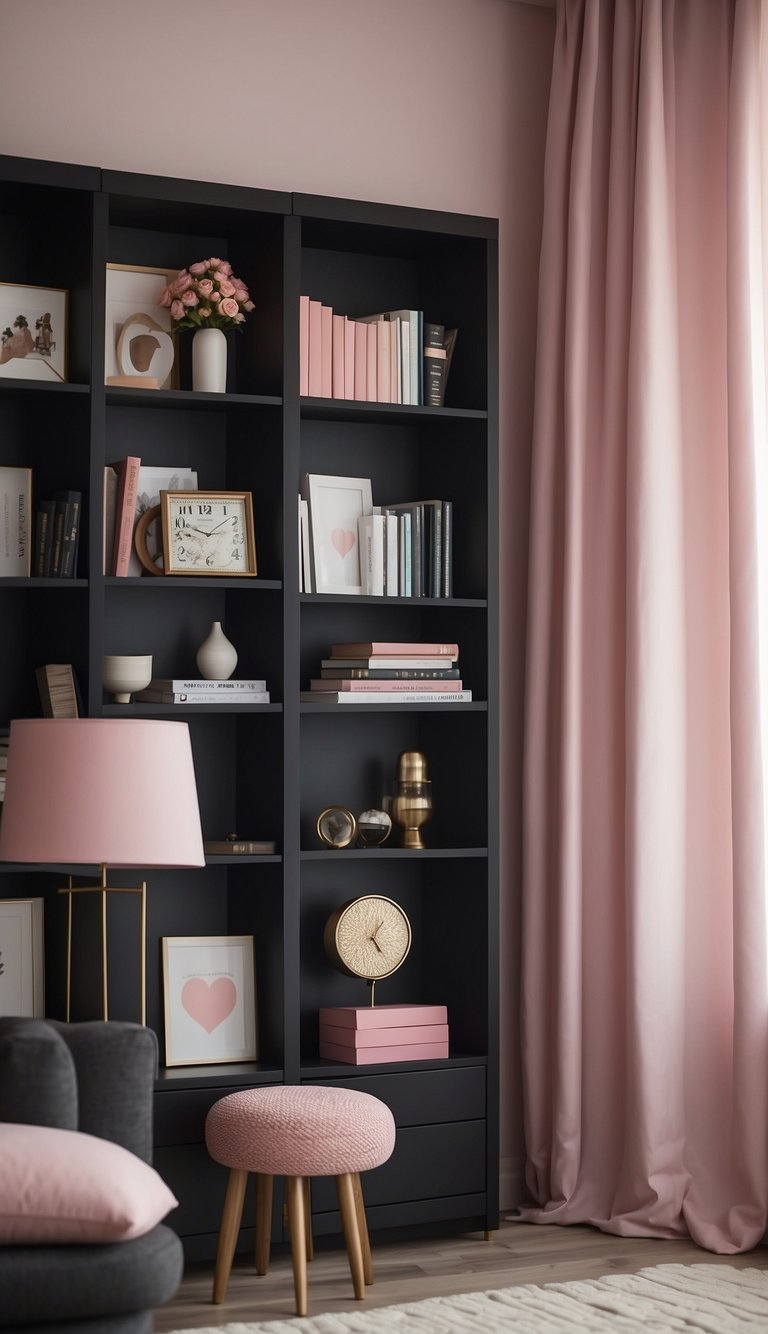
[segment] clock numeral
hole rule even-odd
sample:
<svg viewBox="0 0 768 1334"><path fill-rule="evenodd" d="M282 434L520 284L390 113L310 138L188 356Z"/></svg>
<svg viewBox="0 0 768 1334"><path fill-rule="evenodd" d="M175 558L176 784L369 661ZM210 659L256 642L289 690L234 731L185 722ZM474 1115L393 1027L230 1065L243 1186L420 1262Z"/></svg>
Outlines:
<svg viewBox="0 0 768 1334"><path fill-rule="evenodd" d="M179 560L186 560L186 550L183 546L179 546L176 551L176 555Z"/></svg>
<svg viewBox="0 0 768 1334"><path fill-rule="evenodd" d="M186 522L184 518L180 516L175 519L175 525L177 529L184 529L186 526Z"/></svg>
<svg viewBox="0 0 768 1334"><path fill-rule="evenodd" d="M198 513L202 515L210 515L212 512L212 504L202 504L198 506Z"/></svg>
<svg viewBox="0 0 768 1334"><path fill-rule="evenodd" d="M215 562L214 563L214 558L212 554L206 557L206 564L209 568L213 566Z"/></svg>
<svg viewBox="0 0 768 1334"><path fill-rule="evenodd" d="M232 551L232 558L236 560L241 560L241 554L240 550L235 546Z"/></svg>
<svg viewBox="0 0 768 1334"><path fill-rule="evenodd" d="M187 514L191 516L193 512L193 508L191 504L181 505L178 508L178 514L181 515Z"/></svg>

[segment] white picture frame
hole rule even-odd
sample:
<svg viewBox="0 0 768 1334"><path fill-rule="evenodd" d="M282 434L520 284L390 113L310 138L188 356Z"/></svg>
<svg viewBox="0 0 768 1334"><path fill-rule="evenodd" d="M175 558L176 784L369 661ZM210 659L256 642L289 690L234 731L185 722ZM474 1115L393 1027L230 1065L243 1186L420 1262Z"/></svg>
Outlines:
<svg viewBox="0 0 768 1334"><path fill-rule="evenodd" d="M163 389L178 387L178 361L176 345L172 340L173 358L170 370L159 380L157 374L158 363L167 368L167 341L171 332L171 318L169 309L159 306L159 297L163 287L177 278L179 271L158 267L107 263L106 268L105 334L105 383L126 373L118 358L118 350L124 326L128 323L145 326L146 333L151 331L155 324L163 336L163 345L142 369L136 366L131 367L131 376L141 388L140 380L145 379L148 387L157 381L157 387Z"/></svg>
<svg viewBox="0 0 768 1334"><path fill-rule="evenodd" d="M0 1016L44 1017L45 1007L44 982L44 900L39 898L0 899Z"/></svg>
<svg viewBox="0 0 768 1334"><path fill-rule="evenodd" d="M67 327L69 291L65 289L34 287L11 283L0 283L0 377L67 382L68 368L68 331Z"/></svg>
<svg viewBox="0 0 768 1334"><path fill-rule="evenodd" d="M360 595L364 592L359 547L358 518L372 512L372 486L369 478L306 474L306 487L309 509L315 593Z"/></svg>
<svg viewBox="0 0 768 1334"><path fill-rule="evenodd" d="M166 1066L253 1061L258 1053L253 935L234 936L196 936L162 937L162 949Z"/></svg>

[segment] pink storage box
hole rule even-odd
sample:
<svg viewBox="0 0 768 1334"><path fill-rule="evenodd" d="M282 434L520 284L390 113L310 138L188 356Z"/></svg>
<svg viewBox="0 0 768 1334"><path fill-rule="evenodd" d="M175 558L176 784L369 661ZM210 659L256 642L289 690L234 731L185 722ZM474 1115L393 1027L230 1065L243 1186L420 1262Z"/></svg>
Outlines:
<svg viewBox="0 0 768 1334"><path fill-rule="evenodd" d="M446 1005L428 1005L392 1004L390 1005L335 1007L321 1008L319 1012L319 1023L343 1028L360 1029L398 1028L403 1027L440 1024L446 1024L448 1020Z"/></svg>
<svg viewBox="0 0 768 1334"><path fill-rule="evenodd" d="M389 1062L444 1059L449 1057L449 1045L447 1040L436 1043L414 1043L380 1047L354 1048L333 1043L321 1038L319 1045L319 1056L323 1058L356 1065L375 1064Z"/></svg>
<svg viewBox="0 0 768 1334"><path fill-rule="evenodd" d="M332 1025L321 1023L319 1031L320 1041L332 1042L339 1046L351 1048L367 1048L429 1043L448 1042L449 1032L447 1024L415 1025L389 1028L369 1029L344 1028Z"/></svg>

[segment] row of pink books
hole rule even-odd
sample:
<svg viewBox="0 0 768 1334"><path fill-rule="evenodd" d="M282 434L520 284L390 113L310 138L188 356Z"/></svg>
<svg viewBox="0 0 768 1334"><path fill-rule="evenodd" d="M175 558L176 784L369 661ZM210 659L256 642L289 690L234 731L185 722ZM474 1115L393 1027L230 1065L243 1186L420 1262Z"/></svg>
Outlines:
<svg viewBox="0 0 768 1334"><path fill-rule="evenodd" d="M449 1029L446 1005L393 1004L361 1007L321 1007L319 1014L319 1057L355 1065L364 1065L395 1061L447 1059L449 1055Z"/></svg>
<svg viewBox="0 0 768 1334"><path fill-rule="evenodd" d="M304 396L417 405L424 404L424 325L422 312L403 309L371 315L352 317L338 313L333 308L307 296L300 296L300 394Z"/></svg>
<svg viewBox="0 0 768 1334"><path fill-rule="evenodd" d="M463 703L472 701L472 691L464 688L458 666L459 649L457 643L397 642L373 642L333 644L330 657L322 660L319 678L310 680L310 690L301 692L300 699L305 702L338 704L371 702L380 703Z"/></svg>

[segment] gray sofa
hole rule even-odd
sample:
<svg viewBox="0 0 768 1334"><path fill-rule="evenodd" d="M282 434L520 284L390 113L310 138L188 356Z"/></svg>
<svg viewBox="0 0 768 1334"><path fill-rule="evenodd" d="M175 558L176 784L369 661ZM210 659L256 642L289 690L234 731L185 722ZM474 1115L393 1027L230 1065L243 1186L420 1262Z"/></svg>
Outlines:
<svg viewBox="0 0 768 1334"><path fill-rule="evenodd" d="M153 1031L130 1023L94 1022L68 1025L43 1020L0 1018L0 1121L49 1126L81 1131L113 1141L151 1163L153 1085L157 1067L157 1042ZM170 1228L162 1224L136 1239L110 1244L0 1245L0 1330L29 1334L151 1334L152 1309L171 1298L182 1277L183 1255L180 1240Z"/></svg>

